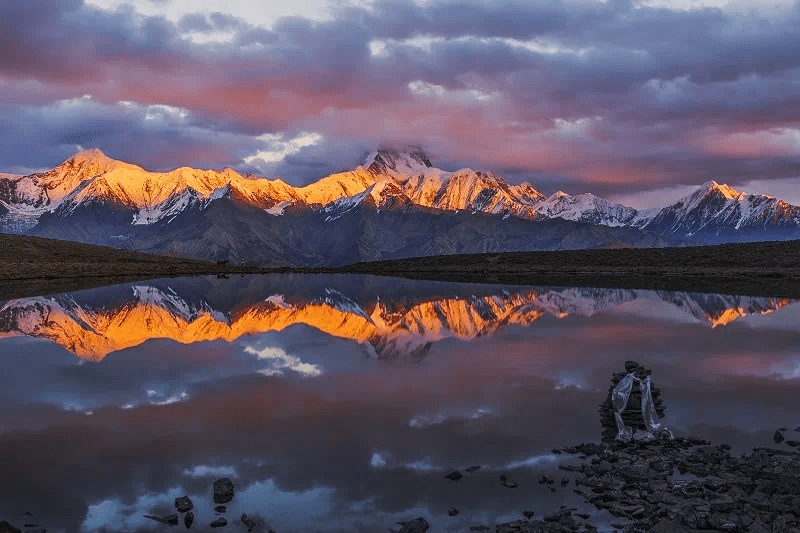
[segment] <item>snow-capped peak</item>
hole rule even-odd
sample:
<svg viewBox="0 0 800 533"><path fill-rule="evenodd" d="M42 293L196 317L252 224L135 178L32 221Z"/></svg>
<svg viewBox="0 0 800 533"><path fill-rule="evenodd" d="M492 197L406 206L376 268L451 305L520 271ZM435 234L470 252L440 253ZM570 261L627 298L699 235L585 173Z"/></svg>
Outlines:
<svg viewBox="0 0 800 533"><path fill-rule="evenodd" d="M433 167L427 154L419 148L415 147L405 151L385 150L379 150L370 154L367 158L363 166L370 174L406 178L420 174Z"/></svg>
<svg viewBox="0 0 800 533"><path fill-rule="evenodd" d="M116 161L106 156L99 148L92 148L77 153L67 160L66 163L76 164L99 163L110 163Z"/></svg>
<svg viewBox="0 0 800 533"><path fill-rule="evenodd" d="M572 196L562 191L558 191L549 197L541 200L535 204L537 214L550 218L558 217L567 220L612 226L621 226L630 223L637 215L637 210L620 204L614 204L591 193L584 193Z"/></svg>
<svg viewBox="0 0 800 533"><path fill-rule="evenodd" d="M746 193L741 193L726 184L720 184L713 180L711 180L703 184L696 192L702 191L706 193L711 192L718 192L728 199L741 199Z"/></svg>

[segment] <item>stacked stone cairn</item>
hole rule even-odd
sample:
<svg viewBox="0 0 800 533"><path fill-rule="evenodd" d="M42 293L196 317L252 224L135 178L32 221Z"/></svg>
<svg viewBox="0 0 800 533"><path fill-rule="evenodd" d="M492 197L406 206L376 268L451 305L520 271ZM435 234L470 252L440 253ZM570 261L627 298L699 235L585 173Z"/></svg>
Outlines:
<svg viewBox="0 0 800 533"><path fill-rule="evenodd" d="M651 371L634 361L625 361L625 372L614 373L606 400L600 406L599 411L601 416L602 432L602 441L610 444L614 442L618 433L618 429L612 402L612 392L624 377L633 372L635 377L643 381L651 375ZM629 400L622 414L624 424L631 427L633 431L646 429L641 407L642 395L638 384L634 383ZM659 417L663 418L665 409L660 389L654 386L651 379L651 393L655 409Z"/></svg>

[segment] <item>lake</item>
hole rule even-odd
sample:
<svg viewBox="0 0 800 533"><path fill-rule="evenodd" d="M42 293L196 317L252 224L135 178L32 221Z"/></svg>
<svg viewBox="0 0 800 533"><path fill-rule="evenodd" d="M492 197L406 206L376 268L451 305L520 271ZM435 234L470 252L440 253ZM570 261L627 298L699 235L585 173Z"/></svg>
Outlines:
<svg viewBox="0 0 800 533"><path fill-rule="evenodd" d="M574 477L557 466L581 459L551 452L553 448L600 440L599 405L607 398L612 376L633 359L649 369L667 407L663 423L672 431L731 445L735 454L771 443L775 428L800 426L800 307L793 299L606 289L458 284L363 276L275 275L163 279L0 303L0 355L5 366L0 378L0 488L0 521L43 524L50 531L163 531L171 528L143 517L174 513L174 498L187 494L194 502L195 530L204 531L216 517L211 500L211 482L223 476L234 481L236 494L226 510L227 530L246 531L238 517L245 512L258 523L257 531L297 532L384 531L421 515L431 523L431 531L456 531L518 519L527 509L539 516L566 504L592 514L602 531L612 520L558 482L554 492L536 481L543 475ZM513 490L500 485L501 473L520 485ZM457 468L465 477L456 482L443 477Z"/></svg>

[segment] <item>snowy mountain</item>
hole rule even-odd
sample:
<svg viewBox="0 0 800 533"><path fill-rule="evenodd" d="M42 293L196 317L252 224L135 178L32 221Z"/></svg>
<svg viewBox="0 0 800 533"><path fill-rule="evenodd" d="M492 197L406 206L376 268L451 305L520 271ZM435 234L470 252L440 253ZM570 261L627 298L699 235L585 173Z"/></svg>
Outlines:
<svg viewBox="0 0 800 533"><path fill-rule="evenodd" d="M726 185L711 181L704 184L693 193L672 205L640 215L632 222L632 226L680 239L691 239L704 244L766 240L782 240L800 237L800 208L768 195L755 195L742 193Z"/></svg>
<svg viewBox="0 0 800 533"><path fill-rule="evenodd" d="M550 218L558 217L568 220L611 226L620 226L629 225L638 214L638 210L619 204L615 204L589 193L572 196L559 190L551 196L538 202L535 207L538 214Z"/></svg>
<svg viewBox="0 0 800 533"><path fill-rule="evenodd" d="M128 247L145 251L240 261L314 266L421 255L578 248L604 246L668 246L689 243L713 243L800 238L800 209L773 197L743 194L712 181L673 205L641 212L587 193L572 196L560 191L547 198L529 183L513 185L490 173L464 169L449 172L435 167L421 149L403 151L381 150L372 153L354 170L331 175L304 187L294 187L281 181L244 176L228 168L220 172L183 167L167 172L148 172L140 167L111 159L98 150L82 151L51 171L26 176L0 175L0 231L21 232L85 242Z"/></svg>

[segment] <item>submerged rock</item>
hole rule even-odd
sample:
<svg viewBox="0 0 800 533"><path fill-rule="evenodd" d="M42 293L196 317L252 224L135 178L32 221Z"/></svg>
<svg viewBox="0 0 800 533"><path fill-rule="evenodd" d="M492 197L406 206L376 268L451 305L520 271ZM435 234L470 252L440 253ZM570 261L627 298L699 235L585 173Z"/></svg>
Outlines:
<svg viewBox="0 0 800 533"><path fill-rule="evenodd" d="M400 533L423 533L427 532L430 526L426 520L422 516L409 522L402 523L402 528L400 529Z"/></svg>
<svg viewBox="0 0 800 533"><path fill-rule="evenodd" d="M219 504L224 504L230 502L234 496L234 483L228 478L221 478L213 482L213 502Z"/></svg>
<svg viewBox="0 0 800 533"><path fill-rule="evenodd" d="M150 515L143 515L144 517L166 525L177 525L178 521L178 514L172 514L174 515L169 515L165 517L161 517Z"/></svg>
<svg viewBox="0 0 800 533"><path fill-rule="evenodd" d="M448 510L448 515L452 517L453 516L455 516L459 514L459 511L455 508L451 506Z"/></svg>
<svg viewBox="0 0 800 533"><path fill-rule="evenodd" d="M454 471L443 477L456 481L460 480L463 476L459 471Z"/></svg>
<svg viewBox="0 0 800 533"><path fill-rule="evenodd" d="M776 430L773 436L773 439L776 444L778 444L784 441L784 437L780 431Z"/></svg>
<svg viewBox="0 0 800 533"><path fill-rule="evenodd" d="M227 506L223 505L219 505L215 507L214 506L214 511L218 513L225 513L227 509Z"/></svg>
<svg viewBox="0 0 800 533"><path fill-rule="evenodd" d="M465 469L466 472L471 473L476 471L480 469L482 467L478 465L473 465L475 466L471 466Z"/></svg>
<svg viewBox="0 0 800 533"><path fill-rule="evenodd" d="M189 510L184 517L184 524L187 529L190 529L194 521L194 513L190 511Z"/></svg>
<svg viewBox="0 0 800 533"><path fill-rule="evenodd" d="M247 514L242 514L240 518L240 520L244 526L248 528L248 532L251 532L256 525L257 525L256 522L249 518Z"/></svg>
<svg viewBox="0 0 800 533"><path fill-rule="evenodd" d="M209 524L211 528L216 528L223 527L227 525L227 521L224 517L220 517L215 520Z"/></svg>

